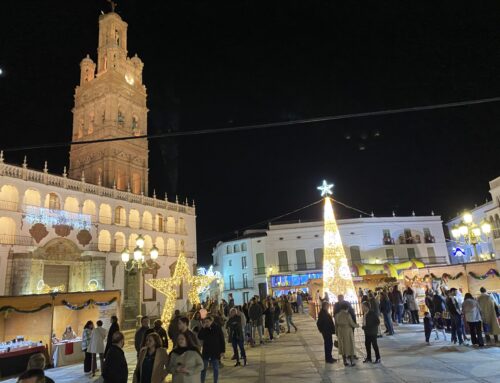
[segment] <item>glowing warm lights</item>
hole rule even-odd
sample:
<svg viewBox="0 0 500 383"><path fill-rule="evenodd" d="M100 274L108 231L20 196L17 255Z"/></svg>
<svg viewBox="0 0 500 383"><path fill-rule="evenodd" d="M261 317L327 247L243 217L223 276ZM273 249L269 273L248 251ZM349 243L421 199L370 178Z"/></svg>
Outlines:
<svg viewBox="0 0 500 383"><path fill-rule="evenodd" d="M481 224L481 228L484 233L487 234L487 235L491 233L491 227L490 223L489 223L485 221Z"/></svg>
<svg viewBox="0 0 500 383"><path fill-rule="evenodd" d="M214 275L192 275L183 251L179 255L174 273L171 278L166 278L150 279L146 281L150 286L165 295L165 302L161 318L167 327L172 316L177 298L177 288L184 282L190 286L188 293L188 298L193 305L200 303L199 294L213 281L218 278Z"/></svg>
<svg viewBox="0 0 500 383"><path fill-rule="evenodd" d="M472 223L473 218L471 214L467 212L463 214L463 221L468 224Z"/></svg>
<svg viewBox="0 0 500 383"><path fill-rule="evenodd" d="M357 300L352 277L335 218L330 197L326 196L324 208L324 242L323 265L323 291L329 295L332 301L337 301L338 295L342 294L348 302ZM323 180L323 185L317 188L322 192L322 196L331 194L331 188L334 185L329 185Z"/></svg>

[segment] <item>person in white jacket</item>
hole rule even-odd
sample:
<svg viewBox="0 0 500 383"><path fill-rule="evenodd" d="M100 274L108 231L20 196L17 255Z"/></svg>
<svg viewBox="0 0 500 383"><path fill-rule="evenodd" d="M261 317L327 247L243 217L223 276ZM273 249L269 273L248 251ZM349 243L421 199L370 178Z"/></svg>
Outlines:
<svg viewBox="0 0 500 383"><path fill-rule="evenodd" d="M97 354L99 354L101 369L102 370L104 359L104 349L105 351L104 340L106 339L107 331L102 327L103 323L100 319L96 323L97 327L93 328L90 342L89 351L92 355L92 367L91 372L94 377L97 369Z"/></svg>

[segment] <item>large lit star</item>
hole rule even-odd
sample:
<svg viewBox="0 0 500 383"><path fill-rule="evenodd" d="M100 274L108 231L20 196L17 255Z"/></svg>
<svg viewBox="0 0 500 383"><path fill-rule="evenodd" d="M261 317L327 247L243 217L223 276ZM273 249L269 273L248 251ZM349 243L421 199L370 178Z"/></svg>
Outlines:
<svg viewBox="0 0 500 383"><path fill-rule="evenodd" d="M321 191L321 196L324 197L329 195L333 195L332 194L331 188L332 189L334 185L332 184L328 184L326 180L323 180L323 181L322 185L317 187L318 190Z"/></svg>

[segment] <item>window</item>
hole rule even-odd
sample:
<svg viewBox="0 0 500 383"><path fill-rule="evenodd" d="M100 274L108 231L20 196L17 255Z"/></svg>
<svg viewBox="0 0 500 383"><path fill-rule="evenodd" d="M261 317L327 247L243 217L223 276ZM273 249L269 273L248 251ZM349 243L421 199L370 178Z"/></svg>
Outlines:
<svg viewBox="0 0 500 383"><path fill-rule="evenodd" d="M241 244L241 251L247 251L247 245L245 242Z"/></svg>
<svg viewBox="0 0 500 383"><path fill-rule="evenodd" d="M424 235L424 242L427 243L433 243L435 242L435 238L432 235L429 228L425 228L423 229Z"/></svg>
<svg viewBox="0 0 500 383"><path fill-rule="evenodd" d="M352 263L357 262L361 262L361 258L360 247L358 246L351 246L350 249L351 261Z"/></svg>
<svg viewBox="0 0 500 383"><path fill-rule="evenodd" d="M411 229L404 229L404 238L406 243L409 244L413 243Z"/></svg>
<svg viewBox="0 0 500 383"><path fill-rule="evenodd" d="M410 247L407 249L408 259L412 260L410 259L415 259L416 257L416 255L415 248Z"/></svg>
<svg viewBox="0 0 500 383"><path fill-rule="evenodd" d="M391 236L390 230L388 229L383 229L383 241L385 245L389 245L393 244L393 240Z"/></svg>
<svg viewBox="0 0 500 383"><path fill-rule="evenodd" d="M236 253L240 251L240 247L239 244L235 244L234 247L234 252Z"/></svg>
<svg viewBox="0 0 500 383"><path fill-rule="evenodd" d="M230 290L233 290L234 288L234 275L230 275L229 278L229 282Z"/></svg>
<svg viewBox="0 0 500 383"><path fill-rule="evenodd" d="M227 245L226 249L226 253L229 254L233 253L232 252L232 247L229 245Z"/></svg>
<svg viewBox="0 0 500 383"><path fill-rule="evenodd" d="M229 260L228 262L228 266L231 267L232 265L232 260Z"/></svg>
<svg viewBox="0 0 500 383"><path fill-rule="evenodd" d="M241 276L243 276L243 288L248 288L248 277L246 273L245 273Z"/></svg>
<svg viewBox="0 0 500 383"><path fill-rule="evenodd" d="M323 267L323 248L314 249L315 269L322 269Z"/></svg>
<svg viewBox="0 0 500 383"><path fill-rule="evenodd" d="M51 193L47 196L46 201L46 207L49 209L56 210L60 210L60 200L57 194L53 193Z"/></svg>
<svg viewBox="0 0 500 383"><path fill-rule="evenodd" d="M296 262L297 262L296 266L296 270L307 270L307 267L305 250L296 250Z"/></svg>
<svg viewBox="0 0 500 383"><path fill-rule="evenodd" d="M432 247L427 247L428 263L433 264L437 263L436 260L437 262L435 251L436 250Z"/></svg>
<svg viewBox="0 0 500 383"><path fill-rule="evenodd" d="M285 272L289 271L287 253L287 251L279 251L278 253L279 271L281 272Z"/></svg>
<svg viewBox="0 0 500 383"><path fill-rule="evenodd" d="M257 269L256 272L257 275L265 274L265 266L264 253L257 253L256 256Z"/></svg>
<svg viewBox="0 0 500 383"><path fill-rule="evenodd" d="M242 265L242 269L246 269L247 267L247 260L246 256L243 256L241 259Z"/></svg>
<svg viewBox="0 0 500 383"><path fill-rule="evenodd" d="M394 249L386 249L385 248L386 256L387 261L394 261Z"/></svg>

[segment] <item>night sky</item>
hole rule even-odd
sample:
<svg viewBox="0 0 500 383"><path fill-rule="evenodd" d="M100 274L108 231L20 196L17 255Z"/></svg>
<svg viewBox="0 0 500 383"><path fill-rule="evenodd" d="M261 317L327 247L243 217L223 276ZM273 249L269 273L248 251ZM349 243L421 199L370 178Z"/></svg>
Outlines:
<svg viewBox="0 0 500 383"><path fill-rule="evenodd" d="M128 55L138 54L144 62L144 82L148 90L149 132L187 131L451 102L500 96L500 1L454 2L254 0L202 1L184 0L162 1L122 1L118 1L117 11L128 24ZM199 263L210 263L211 247L237 230L319 200L316 188L323 178L335 183L336 199L379 216L395 213L425 215L433 210L445 219L490 197L488 181L500 175L500 103L448 109L242 132L150 141L150 190L196 200ZM0 66L5 73L0 77L1 148L71 140L73 93L79 81L79 62L88 53L96 60L99 11L110 9L105 0L39 1L4 1L0 15ZM68 160L68 148L5 153L6 162L20 164L27 153L29 166L41 169L46 159L51 173L61 173ZM321 219L321 209L318 205L286 219ZM339 218L357 217L359 213L339 208Z"/></svg>

